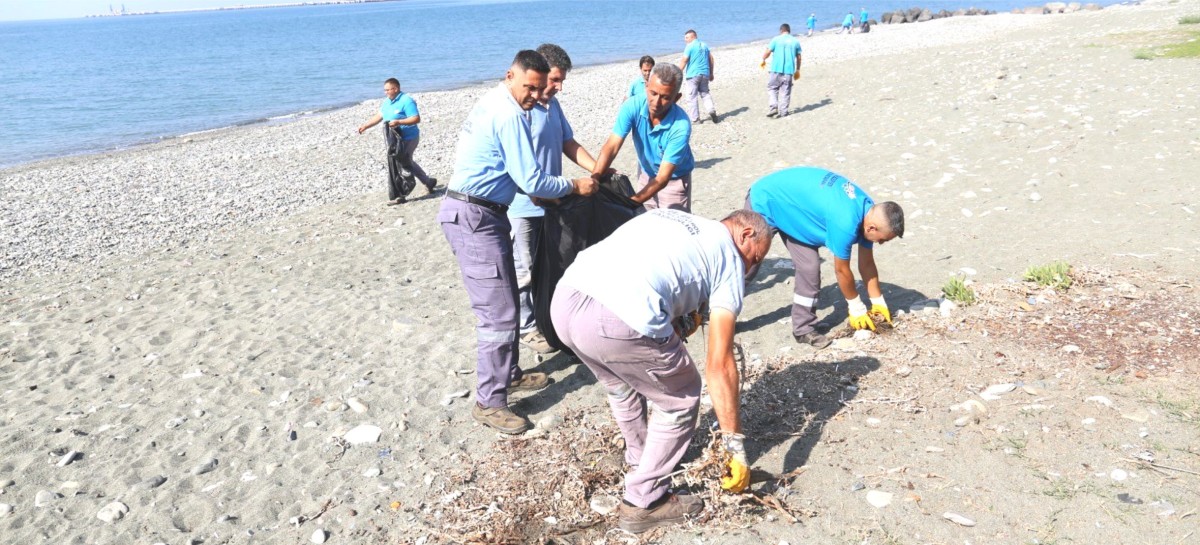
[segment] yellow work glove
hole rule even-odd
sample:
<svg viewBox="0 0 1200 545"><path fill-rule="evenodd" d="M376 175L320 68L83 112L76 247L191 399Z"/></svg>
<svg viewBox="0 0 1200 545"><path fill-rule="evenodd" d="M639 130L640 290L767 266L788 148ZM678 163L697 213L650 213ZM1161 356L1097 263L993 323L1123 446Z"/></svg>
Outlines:
<svg viewBox="0 0 1200 545"><path fill-rule="evenodd" d="M795 81L801 78L801 72L799 67L797 67L793 75L793 80Z"/></svg>
<svg viewBox="0 0 1200 545"><path fill-rule="evenodd" d="M856 330L869 329L875 331L875 325L868 313L865 305L860 299L856 298L851 300L847 300L849 319L849 324Z"/></svg>
<svg viewBox="0 0 1200 545"><path fill-rule="evenodd" d="M731 457L726 466L726 474L721 477L721 488L734 494L743 492L750 485L750 470L746 458L744 446L744 434L729 434L724 437L724 446L726 451L730 453Z"/></svg>
<svg viewBox="0 0 1200 545"><path fill-rule="evenodd" d="M870 310L870 314L876 314L881 315L888 324L892 324L892 319L886 302L883 296L878 297L871 297L870 300L872 304Z"/></svg>
<svg viewBox="0 0 1200 545"><path fill-rule="evenodd" d="M764 70L766 69L766 60L764 59L762 60L761 61L759 67Z"/></svg>

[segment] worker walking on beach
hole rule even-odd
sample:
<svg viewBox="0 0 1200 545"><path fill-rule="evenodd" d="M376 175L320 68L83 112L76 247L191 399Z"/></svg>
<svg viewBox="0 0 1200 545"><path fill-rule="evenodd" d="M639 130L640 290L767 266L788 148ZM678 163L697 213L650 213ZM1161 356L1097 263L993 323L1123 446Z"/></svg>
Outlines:
<svg viewBox="0 0 1200 545"><path fill-rule="evenodd" d="M714 124L718 122L718 116L709 89L709 83L714 80L715 63L709 47L702 41L698 40L696 31L689 29L684 36L686 46L678 67L685 73L685 102L690 121L695 124L700 122L699 101L703 101L706 114Z"/></svg>
<svg viewBox="0 0 1200 545"><path fill-rule="evenodd" d="M589 172L596 166L593 156L574 139L573 131L555 95L561 90L573 63L566 51L556 44L543 44L536 49L546 60L550 68L546 88L530 112L530 126L535 157L542 171L551 176L561 176L563 171L563 155ZM517 193L507 211L512 226L513 254L518 292L520 343L539 353L546 354L556 351L539 331L534 316L532 285L533 262L545 211L526 195Z"/></svg>
<svg viewBox="0 0 1200 545"><path fill-rule="evenodd" d="M397 205L406 201L406 195L415 187L414 179L419 180L430 194L436 186L437 180L428 176L422 168L412 159L419 142L420 131L418 125L421 121L419 111L415 102L410 95L401 92L399 81L395 78L390 78L385 81L384 90L386 99L381 102L380 112L356 130L361 134L382 121L386 121L384 129L387 146L387 163L389 175L389 198L388 205Z"/></svg>
<svg viewBox="0 0 1200 545"><path fill-rule="evenodd" d="M592 173L597 177L607 172L627 136L632 132L640 170L638 177L638 190L631 198L648 209L667 208L690 212L692 179L694 160L690 146L691 124L683 110L676 104L683 75L682 71L672 64L660 63L653 69L644 94L627 99L621 107L612 131L602 148Z"/></svg>
<svg viewBox="0 0 1200 545"><path fill-rule="evenodd" d="M657 210L632 219L603 241L579 254L558 284L550 310L557 335L581 359L607 391L609 404L625 442L625 460L631 469L624 478L624 500L618 508L619 527L634 533L684 521L702 510L703 502L699 497L669 493L669 475L680 462L695 432L702 382L697 368L683 342L699 325L698 313L706 308L709 312L705 381L726 450L732 454L721 487L738 494L750 483L739 414L740 384L732 347L736 320L742 308L746 270L760 263L769 250L772 234L760 214L740 209L719 222L673 210Z"/></svg>
<svg viewBox="0 0 1200 545"><path fill-rule="evenodd" d="M503 433L516 434L528 429L529 421L508 409L508 395L513 392L539 390L550 384L544 373L523 373L518 366L518 310L511 227L505 212L518 191L534 197L557 198L573 193L586 196L595 193L599 184L592 178L571 179L547 174L538 164L530 130L530 112L545 91L550 68L545 59L534 50L518 51L503 81L478 101L463 124L459 138L455 169L436 218L456 258L477 323L477 389L472 415L476 420Z"/></svg>
<svg viewBox="0 0 1200 545"><path fill-rule="evenodd" d="M854 22L854 17L852 13L848 12L842 23L842 27L837 34L840 34L844 32L848 34L852 33L852 29Z"/></svg>
<svg viewBox="0 0 1200 545"><path fill-rule="evenodd" d="M814 33L816 21L815 13L811 13L809 18L807 20L807 37L811 37Z"/></svg>
<svg viewBox="0 0 1200 545"><path fill-rule="evenodd" d="M873 256L873 244L882 244L904 234L904 217L902 208L894 202L876 203L857 186L839 174L817 167L795 167L768 174L751 185L745 207L760 213L771 227L779 231L791 257L795 272L792 317L793 335L798 342L820 348L828 347L830 340L815 329L817 296L821 285L819 247L827 247L834 256L834 268L838 285L847 302L850 325L855 329L876 329L870 314L877 314L890 323L891 316L882 292L877 269ZM858 269L872 305L869 312L859 295L850 265L851 251L858 244Z"/></svg>
<svg viewBox="0 0 1200 545"><path fill-rule="evenodd" d="M760 67L766 67L767 59L771 59L767 84L768 96L768 106L767 117L785 118L789 113L790 99L794 80L799 78L801 62L801 47L798 40L790 34L790 24L785 23L780 26L780 34L771 40L763 54Z"/></svg>

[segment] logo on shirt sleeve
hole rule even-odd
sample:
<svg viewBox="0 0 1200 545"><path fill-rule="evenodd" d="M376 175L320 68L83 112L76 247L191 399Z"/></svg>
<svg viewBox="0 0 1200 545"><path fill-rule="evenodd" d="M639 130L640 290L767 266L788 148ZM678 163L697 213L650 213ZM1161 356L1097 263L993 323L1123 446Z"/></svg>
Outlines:
<svg viewBox="0 0 1200 545"><path fill-rule="evenodd" d="M848 198L852 200L856 199L856 194L855 187L848 181L843 184L842 188Z"/></svg>

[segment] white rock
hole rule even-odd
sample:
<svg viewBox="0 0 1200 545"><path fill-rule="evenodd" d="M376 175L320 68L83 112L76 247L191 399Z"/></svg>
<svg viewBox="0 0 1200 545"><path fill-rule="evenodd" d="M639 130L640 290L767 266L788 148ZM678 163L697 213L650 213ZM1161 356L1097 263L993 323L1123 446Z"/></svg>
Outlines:
<svg viewBox="0 0 1200 545"><path fill-rule="evenodd" d="M374 466L365 470L362 474L365 477L375 477L380 476L382 472L380 468L376 466Z"/></svg>
<svg viewBox="0 0 1200 545"><path fill-rule="evenodd" d="M551 414L541 417L535 425L537 428L549 431L553 429L562 423L562 419L559 415Z"/></svg>
<svg viewBox="0 0 1200 545"><path fill-rule="evenodd" d="M351 397L346 400L346 404L356 413L365 413L368 409L367 405L356 398Z"/></svg>
<svg viewBox="0 0 1200 545"><path fill-rule="evenodd" d="M999 399L1004 394L1011 392L1016 389L1016 384L1010 383L1003 383L990 386L978 395L982 398L990 401Z"/></svg>
<svg viewBox="0 0 1200 545"><path fill-rule="evenodd" d="M959 271L968 276L972 276L977 274L977 270L969 267L963 267L959 269Z"/></svg>
<svg viewBox="0 0 1200 545"><path fill-rule="evenodd" d="M1112 407L1113 403L1110 399L1104 396L1092 396L1085 399L1085 402L1094 402L1107 407Z"/></svg>
<svg viewBox="0 0 1200 545"><path fill-rule="evenodd" d="M933 453L937 453L944 452L945 449L940 447L932 446L927 446L925 450L928 452Z"/></svg>
<svg viewBox="0 0 1200 545"><path fill-rule="evenodd" d="M469 393L469 390L462 390L454 392L448 394L442 399L441 404L444 406L448 406L452 404L455 399L464 398L468 397Z"/></svg>
<svg viewBox="0 0 1200 545"><path fill-rule="evenodd" d="M1029 196L1029 200L1033 202L1037 202L1041 200L1042 196L1038 193L1036 192L1032 192Z"/></svg>
<svg viewBox="0 0 1200 545"><path fill-rule="evenodd" d="M345 433L342 438L347 442L351 444L364 444L377 442L382 433L382 429L376 426L367 424L362 424Z"/></svg>
<svg viewBox="0 0 1200 545"><path fill-rule="evenodd" d="M1081 420L1081 424L1085 426L1087 426L1095 424L1096 420L1095 418L1086 418Z"/></svg>
<svg viewBox="0 0 1200 545"><path fill-rule="evenodd" d="M961 208L961 213L966 217L973 217L973 212L969 209L965 208Z"/></svg>
<svg viewBox="0 0 1200 545"><path fill-rule="evenodd" d="M616 510L619 505L619 500L612 496L601 494L593 496L590 501L590 505L591 509L601 515L607 515Z"/></svg>
<svg viewBox="0 0 1200 545"><path fill-rule="evenodd" d="M59 494L44 490L39 490L35 496L34 505L39 508L44 507L52 503L56 500L61 497Z"/></svg>
<svg viewBox="0 0 1200 545"><path fill-rule="evenodd" d="M125 514L129 511L129 507L119 501L115 501L101 508L97 514L97 518L107 523L112 523L123 518Z"/></svg>
<svg viewBox="0 0 1200 545"><path fill-rule="evenodd" d="M912 371L911 367L905 366L900 366L895 369L895 374L901 377L906 377L910 375Z"/></svg>
<svg viewBox="0 0 1200 545"><path fill-rule="evenodd" d="M859 330L854 333L853 338L857 341L863 341L870 340L874 334L870 330L864 329L863 330Z"/></svg>
<svg viewBox="0 0 1200 545"><path fill-rule="evenodd" d="M865 420L866 425L869 427L879 427L882 423L881 419L874 417L870 417Z"/></svg>
<svg viewBox="0 0 1200 545"><path fill-rule="evenodd" d="M891 503L893 496L893 494L877 490L872 490L867 493L866 498L867 502L874 507L881 508L885 507Z"/></svg>
<svg viewBox="0 0 1200 545"><path fill-rule="evenodd" d="M201 475L213 471L217 467L219 463L217 459L210 459L193 467L191 471L191 475Z"/></svg>
<svg viewBox="0 0 1200 545"><path fill-rule="evenodd" d="M10 515L14 510L14 506L8 504L0 503L0 517Z"/></svg>
<svg viewBox="0 0 1200 545"><path fill-rule="evenodd" d="M317 528L313 533L310 538L310 542L317 544L323 544L328 538L328 533L323 529Z"/></svg>
<svg viewBox="0 0 1200 545"><path fill-rule="evenodd" d="M70 464L78 457L80 453L76 451L72 450L67 453L61 457L57 464L56 463L57 467L64 467Z"/></svg>
<svg viewBox="0 0 1200 545"><path fill-rule="evenodd" d="M959 525L967 527L972 527L976 525L975 521L959 514L951 512L945 512L943 515L944 518Z"/></svg>
<svg viewBox="0 0 1200 545"><path fill-rule="evenodd" d="M1111 479L1118 482L1126 480L1128 477L1128 473L1121 469L1113 469L1110 474Z"/></svg>
<svg viewBox="0 0 1200 545"><path fill-rule="evenodd" d="M340 401L334 400L336 401L331 401L325 405L325 410L332 412L338 412L344 410L348 406Z"/></svg>

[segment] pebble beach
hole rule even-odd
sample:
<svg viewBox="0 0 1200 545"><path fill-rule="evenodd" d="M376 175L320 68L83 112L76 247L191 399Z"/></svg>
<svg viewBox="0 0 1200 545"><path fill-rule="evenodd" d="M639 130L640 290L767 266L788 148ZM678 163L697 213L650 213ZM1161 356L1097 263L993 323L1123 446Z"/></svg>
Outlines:
<svg viewBox="0 0 1200 545"><path fill-rule="evenodd" d="M474 323L452 254L434 220L443 185L450 179L458 128L475 102L494 82L415 96L423 116L416 160L441 183L436 193L387 208L382 134L354 131L378 109L377 101L287 121L202 132L124 151L47 160L0 171L0 535L12 543L442 543L471 541L443 525L463 483L449 477L506 441L471 421L469 410L474 383ZM1156 0L1068 14L955 17L920 23L875 26L869 34L801 37L804 63L787 120L766 119L765 79L757 62L774 27L764 27L763 42L717 49L713 96L722 120L693 127L695 213L716 219L739 207L751 182L781 167L816 164L846 175L878 200L896 200L906 209L907 235L875 252L888 300L898 309L936 298L949 275L965 275L982 284L1006 285L1030 265L1060 260L1160 277L1194 277L1198 269L1196 172L1200 172L1200 74L1195 59L1136 60L1134 50L1187 38L1179 18L1200 13L1200 0ZM823 460L838 455L860 476L886 471L893 430L865 426L848 404L807 447L801 505L815 513L801 525L765 515L750 527L703 523L653 536L665 543L824 542L828 543L1031 542L1020 511L1041 513L1009 498L1039 484L964 485L994 463L965 450L935 470L960 480L928 490L908 511L880 509L860 500ZM750 353L818 366L869 357L883 370L901 364L879 344L808 354L791 341L787 320L791 291L786 250L776 242L768 261L784 274L767 275L749 290L737 337ZM550 440L579 413L596 426L610 419L602 392L585 368L560 355L543 361L523 348L521 366L549 372L556 384L515 402ZM596 153L638 68L633 60L572 70L559 98L581 144ZM1200 498L1183 487L1173 495L1173 514L1059 526L1057 537L1076 542L1187 542ZM1160 388L1195 401L1195 376L1163 375L1143 389L1106 392L1111 399L1145 402ZM803 438L752 446L756 466L778 474L796 469L795 450ZM902 362L931 380L957 372L931 353L960 346L938 338ZM1079 440L1084 449L1128 441L1119 417L1113 427ZM1195 419L1180 428L1177 465L1200 468L1200 454L1184 444ZM820 315L841 314L827 264ZM942 414L978 383L948 392L923 414ZM637 542L605 530L612 520L591 528L586 543ZM896 383L861 380L857 395L884 399ZM1058 376L1063 408L1088 406ZM634 169L634 151L628 141L614 166L626 172ZM1105 510L1085 494L1072 505L1090 515ZM1156 487L1150 473L1120 486ZM965 510L972 511L970 528L946 516ZM553 506L536 523L553 529ZM984 356L968 351L951 357L973 362ZM1000 382L1010 370L984 369ZM938 427L917 415L915 429ZM703 359L703 343L693 342L693 357ZM834 436L856 440L824 447ZM550 542L585 542L569 535ZM678 52L655 58L676 63Z"/></svg>

